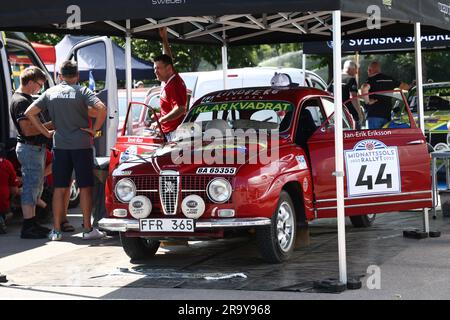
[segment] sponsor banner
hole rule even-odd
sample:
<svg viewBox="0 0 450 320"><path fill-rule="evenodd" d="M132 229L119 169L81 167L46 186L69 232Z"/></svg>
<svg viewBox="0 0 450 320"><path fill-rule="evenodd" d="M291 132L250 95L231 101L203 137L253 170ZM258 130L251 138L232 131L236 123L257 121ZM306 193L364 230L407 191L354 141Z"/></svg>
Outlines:
<svg viewBox="0 0 450 320"><path fill-rule="evenodd" d="M216 111L245 110L272 110L276 112L281 111L290 111L294 109L291 103L283 101L239 101L237 102L230 102L212 103L202 104L194 108L193 114L197 114Z"/></svg>
<svg viewBox="0 0 450 320"><path fill-rule="evenodd" d="M390 50L414 50L415 37L412 36L408 37L394 37L378 38L342 40L342 51L351 53L356 52L372 52ZM428 35L421 37L422 41L422 49L428 49L441 48L450 47L450 35ZM333 48L333 44L332 40L327 42L304 42L304 54L315 54L332 53Z"/></svg>

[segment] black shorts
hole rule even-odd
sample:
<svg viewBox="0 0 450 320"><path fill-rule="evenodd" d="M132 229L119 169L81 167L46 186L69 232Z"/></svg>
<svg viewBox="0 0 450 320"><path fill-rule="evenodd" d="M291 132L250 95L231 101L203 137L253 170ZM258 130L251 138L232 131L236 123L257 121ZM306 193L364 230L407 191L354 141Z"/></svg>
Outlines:
<svg viewBox="0 0 450 320"><path fill-rule="evenodd" d="M55 188L66 188L70 187L70 184L73 170L75 170L75 176L78 187L82 188L89 187L93 187L94 183L93 169L94 165L93 152L92 148L87 149L79 149L73 150L53 149L53 157L52 170L54 185Z"/></svg>

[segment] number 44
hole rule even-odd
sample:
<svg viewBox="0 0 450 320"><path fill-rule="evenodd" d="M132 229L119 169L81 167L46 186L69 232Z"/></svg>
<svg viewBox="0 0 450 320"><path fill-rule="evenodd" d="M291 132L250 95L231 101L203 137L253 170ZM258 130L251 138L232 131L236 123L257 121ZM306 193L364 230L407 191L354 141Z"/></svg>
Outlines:
<svg viewBox="0 0 450 320"><path fill-rule="evenodd" d="M367 186L369 190L373 190L374 186L373 181L373 176L368 174L366 179L364 179L366 173L367 167L367 165L362 165L361 168L356 184L356 186ZM386 166L386 164L381 164L380 168L375 181L375 185L381 185L385 184L389 190L390 189L392 188L392 175L390 174L386 174L386 178L384 180L383 177L385 172Z"/></svg>

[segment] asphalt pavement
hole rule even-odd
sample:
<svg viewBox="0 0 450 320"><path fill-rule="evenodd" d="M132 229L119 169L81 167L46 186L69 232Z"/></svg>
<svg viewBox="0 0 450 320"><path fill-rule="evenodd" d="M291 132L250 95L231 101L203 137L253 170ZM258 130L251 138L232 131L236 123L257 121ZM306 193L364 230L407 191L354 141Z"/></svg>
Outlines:
<svg viewBox="0 0 450 320"><path fill-rule="evenodd" d="M186 244L167 243L160 248L155 258L147 261L130 261L123 251L117 236L110 236L104 240L84 241L81 237L81 216L78 209L74 209L68 217L77 230L73 233L65 234L62 242L20 239L20 219L13 219L8 226L8 233L0 236L0 272L7 276L8 282L0 285L0 298L9 300L44 299L55 300L78 299L224 300L395 300L407 300L412 299L437 300L450 299L450 218L443 218L439 213L437 220L430 219L431 229L441 231L441 237L418 240L403 238L403 231L422 227L422 214L418 212L406 212L378 215L374 226L368 229L355 229L348 220L346 229L348 278L361 280L362 288L358 290L349 290L339 293L324 293L328 290L320 289L314 284L329 278L339 278L336 219L326 219L313 222L310 227L311 239L310 245L297 251L289 262L277 265L266 264L259 256L252 234L237 234L235 238L203 242L193 241Z"/></svg>

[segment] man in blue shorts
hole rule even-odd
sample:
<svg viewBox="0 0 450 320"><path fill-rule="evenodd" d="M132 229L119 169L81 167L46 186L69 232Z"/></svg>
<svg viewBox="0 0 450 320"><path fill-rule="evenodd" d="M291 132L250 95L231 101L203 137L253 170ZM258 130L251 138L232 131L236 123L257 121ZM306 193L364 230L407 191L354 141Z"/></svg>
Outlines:
<svg viewBox="0 0 450 320"><path fill-rule="evenodd" d="M92 91L87 88L78 85L79 75L76 63L72 61L64 61L60 69L60 78L62 82L58 85L49 89L26 110L25 114L42 134L48 137L53 136L53 173L55 190L53 196L54 229L49 235L49 240L61 240L61 221L65 207L64 194L70 186L72 171L75 170L76 180L80 190L80 205L83 215L83 222L84 228L83 239L97 239L105 237L104 233L92 227L91 221L92 201L92 188L94 184L93 169L94 162L93 157L93 137L101 128L106 118L106 107L95 95ZM48 130L38 121L37 114L47 110L55 129L54 133ZM97 112L96 120L92 128L90 128L88 112L89 107Z"/></svg>

